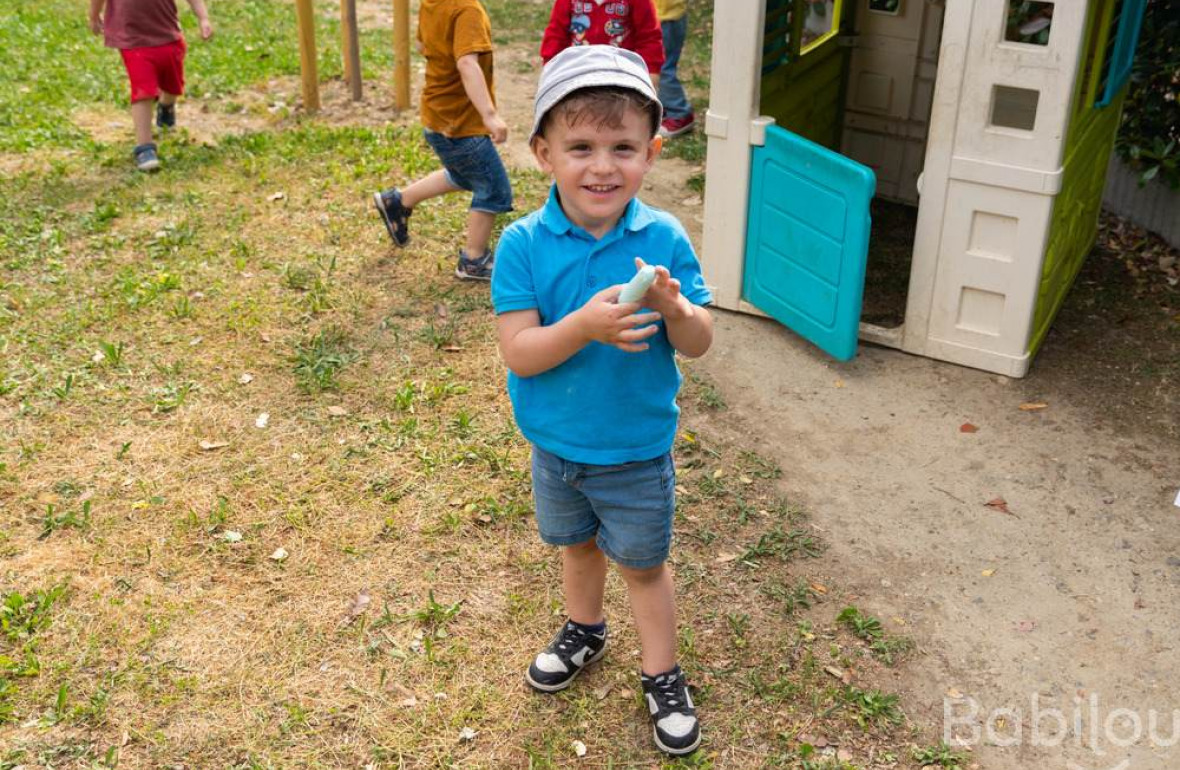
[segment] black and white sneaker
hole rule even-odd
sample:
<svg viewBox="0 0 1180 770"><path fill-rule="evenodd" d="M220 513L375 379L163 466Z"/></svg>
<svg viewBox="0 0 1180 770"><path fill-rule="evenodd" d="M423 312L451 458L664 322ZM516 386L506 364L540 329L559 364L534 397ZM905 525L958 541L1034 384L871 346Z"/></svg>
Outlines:
<svg viewBox="0 0 1180 770"><path fill-rule="evenodd" d="M696 750L700 743L700 728L695 709L681 669L678 665L670 671L657 677L641 676L643 689L653 724L654 739L658 748L671 755L686 755Z"/></svg>
<svg viewBox="0 0 1180 770"><path fill-rule="evenodd" d="M396 187L391 189L373 194L374 204L392 240L396 246L403 247L409 242L408 220L413 210L403 205L400 191Z"/></svg>
<svg viewBox="0 0 1180 770"><path fill-rule="evenodd" d="M526 673L526 680L531 687L543 692L555 692L565 689L586 666L599 660L606 654L607 634L605 627L601 632L596 633L568 619L544 651L538 654Z"/></svg>

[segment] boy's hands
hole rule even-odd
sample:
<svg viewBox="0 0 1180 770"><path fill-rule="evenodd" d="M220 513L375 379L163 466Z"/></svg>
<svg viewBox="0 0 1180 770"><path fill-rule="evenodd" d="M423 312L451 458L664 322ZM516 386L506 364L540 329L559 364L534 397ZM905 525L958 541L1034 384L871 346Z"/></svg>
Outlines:
<svg viewBox="0 0 1180 770"><path fill-rule="evenodd" d="M199 19L199 24L201 36L203 40L208 40L214 35L214 30L211 21L207 18Z"/></svg>
<svg viewBox="0 0 1180 770"><path fill-rule="evenodd" d="M502 144L506 142L508 134L508 127L505 121L495 112L482 117L485 127L489 131L491 140L496 144Z"/></svg>
<svg viewBox="0 0 1180 770"><path fill-rule="evenodd" d="M102 36L104 29L104 24L101 14L91 14L89 22L91 32L97 36Z"/></svg>
<svg viewBox="0 0 1180 770"><path fill-rule="evenodd" d="M657 311L667 320L674 321L693 315L693 306L680 292L681 283L678 279L672 278L668 269L662 266L656 266L656 278L645 294L640 304ZM645 266L645 262L637 256L635 260L637 270Z"/></svg>
<svg viewBox="0 0 1180 770"><path fill-rule="evenodd" d="M656 312L641 314L634 313L641 307L639 303L617 304L616 300L623 287L620 283L598 292L577 312L579 329L586 338L616 347L627 352L642 352L650 347L643 340L657 333L660 328L654 324L661 316Z"/></svg>

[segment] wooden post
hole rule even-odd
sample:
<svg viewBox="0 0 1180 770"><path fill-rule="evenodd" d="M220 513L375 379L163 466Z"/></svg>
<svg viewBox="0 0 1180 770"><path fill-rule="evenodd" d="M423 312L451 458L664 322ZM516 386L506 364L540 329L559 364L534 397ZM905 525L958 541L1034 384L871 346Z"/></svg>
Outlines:
<svg viewBox="0 0 1180 770"><path fill-rule="evenodd" d="M361 68L356 0L341 0L342 49L345 78L350 88L352 101L360 101L363 96L363 89Z"/></svg>
<svg viewBox="0 0 1180 770"><path fill-rule="evenodd" d="M394 0L394 47L395 51L394 82L395 107L400 110L407 109L410 105L410 13L409 0Z"/></svg>
<svg viewBox="0 0 1180 770"><path fill-rule="evenodd" d="M313 0L295 0L298 27L302 81L302 92L305 109L312 112L319 110L320 106L315 38Z"/></svg>

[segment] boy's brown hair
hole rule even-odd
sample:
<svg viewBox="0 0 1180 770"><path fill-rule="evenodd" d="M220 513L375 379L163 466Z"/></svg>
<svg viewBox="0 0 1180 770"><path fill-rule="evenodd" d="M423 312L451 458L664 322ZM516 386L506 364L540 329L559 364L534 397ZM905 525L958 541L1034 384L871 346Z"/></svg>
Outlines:
<svg viewBox="0 0 1180 770"><path fill-rule="evenodd" d="M633 89L614 86L602 86L585 88L574 91L559 102L544 115L535 136L544 136L555 119L562 119L570 128L585 122L593 122L598 129L621 127L626 110L631 109L645 116L648 120L651 138L658 133L662 114L659 102L651 99Z"/></svg>

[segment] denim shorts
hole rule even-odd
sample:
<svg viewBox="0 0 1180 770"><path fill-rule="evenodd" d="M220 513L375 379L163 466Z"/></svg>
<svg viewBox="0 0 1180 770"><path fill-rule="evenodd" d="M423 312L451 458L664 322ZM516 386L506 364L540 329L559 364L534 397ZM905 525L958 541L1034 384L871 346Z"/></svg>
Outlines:
<svg viewBox="0 0 1180 770"><path fill-rule="evenodd" d="M452 138L427 129L423 135L444 166L447 179L451 185L473 193L470 209L495 214L511 211L513 207L513 193L506 170L489 136L475 136Z"/></svg>
<svg viewBox="0 0 1180 770"><path fill-rule="evenodd" d="M569 462L534 445L532 451L532 472L537 524L543 541L554 546L576 545L594 539L597 545L610 559L623 566L639 569L654 567L666 561L670 548L675 507L675 473L671 453L666 453L654 459L617 465L593 465Z"/></svg>

